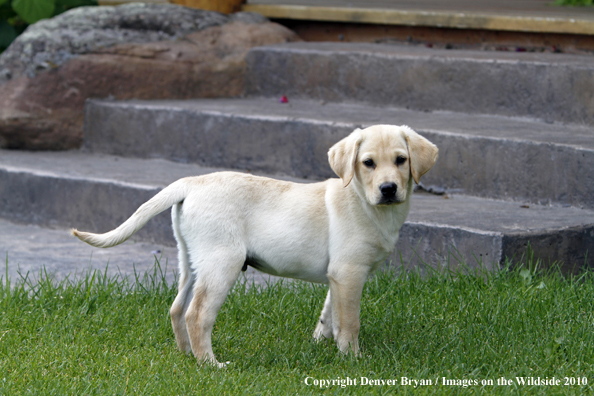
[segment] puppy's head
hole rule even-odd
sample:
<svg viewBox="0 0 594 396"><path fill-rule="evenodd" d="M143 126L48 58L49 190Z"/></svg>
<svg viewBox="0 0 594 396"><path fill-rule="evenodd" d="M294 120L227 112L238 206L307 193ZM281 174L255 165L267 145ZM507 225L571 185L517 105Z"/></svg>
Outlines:
<svg viewBox="0 0 594 396"><path fill-rule="evenodd" d="M407 126L377 125L362 130L358 128L348 136L334 145L328 153L330 166L333 170L342 180L345 188L353 181L356 187L364 193L368 202L373 205L386 205L402 203L408 198L411 177L418 183L421 176L430 170L437 160L438 148L426 139L419 135Z"/></svg>

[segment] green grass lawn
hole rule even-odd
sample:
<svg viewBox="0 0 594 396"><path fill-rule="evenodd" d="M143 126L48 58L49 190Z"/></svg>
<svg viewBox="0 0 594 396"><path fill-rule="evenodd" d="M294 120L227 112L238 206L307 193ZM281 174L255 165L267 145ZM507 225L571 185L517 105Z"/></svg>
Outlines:
<svg viewBox="0 0 594 396"><path fill-rule="evenodd" d="M567 278L554 271L534 271L521 267L490 274L435 274L424 277L411 273L396 278L393 272L380 273L366 284L362 303L361 358L340 355L333 342L315 343L311 337L327 288L298 282L277 284L266 288L248 288L238 285L229 296L218 317L213 336L214 351L219 361L232 361L225 370L198 364L193 358L178 352L167 313L176 291L162 282L158 272L131 282L94 273L76 281L52 282L50 275L44 274L45 281L3 280L0 289L0 395L112 395L134 394L138 395L331 394L591 394L594 389L594 274L589 271L578 277ZM559 379L560 385L518 385L516 377ZM339 381L326 388L322 380L348 380L358 383L341 387ZM402 384L404 378L419 381L417 387ZM497 384L501 379L512 380L509 385Z"/></svg>

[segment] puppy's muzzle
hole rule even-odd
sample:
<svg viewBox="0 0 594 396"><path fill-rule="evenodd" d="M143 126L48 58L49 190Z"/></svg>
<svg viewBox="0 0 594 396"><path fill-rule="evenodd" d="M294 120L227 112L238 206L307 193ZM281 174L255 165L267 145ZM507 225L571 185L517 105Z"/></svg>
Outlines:
<svg viewBox="0 0 594 396"><path fill-rule="evenodd" d="M384 182L379 187L381 193L381 197L379 203L380 204L387 204L396 203L400 201L396 198L397 186L394 182Z"/></svg>

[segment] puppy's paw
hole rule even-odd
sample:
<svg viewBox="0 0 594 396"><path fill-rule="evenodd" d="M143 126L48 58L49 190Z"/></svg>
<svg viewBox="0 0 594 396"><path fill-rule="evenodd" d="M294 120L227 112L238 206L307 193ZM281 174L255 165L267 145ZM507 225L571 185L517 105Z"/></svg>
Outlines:
<svg viewBox="0 0 594 396"><path fill-rule="evenodd" d="M363 357L358 344L358 341L356 340L353 342L347 342L343 339L342 341L337 341L337 345L340 351L345 355L354 355L355 358L359 358Z"/></svg>
<svg viewBox="0 0 594 396"><path fill-rule="evenodd" d="M314 331L313 336L316 341L320 341L325 338L326 339L332 338L332 328L320 320L317 325Z"/></svg>
<svg viewBox="0 0 594 396"><path fill-rule="evenodd" d="M222 363L218 362L214 356L207 356L202 359L198 359L199 366L200 365L211 365L218 368L226 368L228 364L232 363L229 361Z"/></svg>
<svg viewBox="0 0 594 396"><path fill-rule="evenodd" d="M224 363L220 363L215 361L213 364L214 364L220 369L227 368L227 365L231 363L232 362L228 361Z"/></svg>

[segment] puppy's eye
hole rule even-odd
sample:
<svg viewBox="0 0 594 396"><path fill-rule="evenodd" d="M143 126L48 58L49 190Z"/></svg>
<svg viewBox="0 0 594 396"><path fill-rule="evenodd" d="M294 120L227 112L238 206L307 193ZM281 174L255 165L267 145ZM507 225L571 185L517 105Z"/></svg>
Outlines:
<svg viewBox="0 0 594 396"><path fill-rule="evenodd" d="M363 164L368 167L370 168L374 168L375 166L374 161L371 159L367 159L363 161Z"/></svg>
<svg viewBox="0 0 594 396"><path fill-rule="evenodd" d="M399 165L397 166L404 164L406 162L407 158L402 156L398 156L396 160L396 165Z"/></svg>

